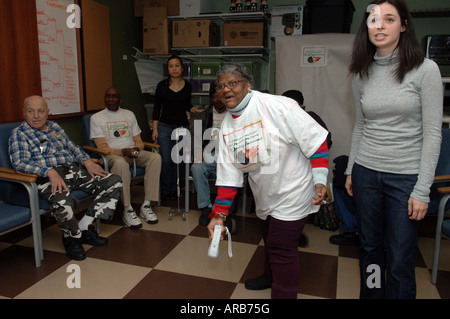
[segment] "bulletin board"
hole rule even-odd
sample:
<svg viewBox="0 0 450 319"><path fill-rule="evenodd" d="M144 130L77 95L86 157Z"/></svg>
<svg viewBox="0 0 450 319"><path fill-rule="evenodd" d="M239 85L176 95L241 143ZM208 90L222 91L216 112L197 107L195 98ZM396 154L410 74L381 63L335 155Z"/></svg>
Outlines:
<svg viewBox="0 0 450 319"><path fill-rule="evenodd" d="M73 4L77 4L78 0L36 0L36 7L40 63L42 95L46 100L50 110L50 114L54 116L68 114L79 113L84 110L83 103L81 54L79 28L71 26L68 22L73 20L75 11L71 12L66 12L68 5Z"/></svg>

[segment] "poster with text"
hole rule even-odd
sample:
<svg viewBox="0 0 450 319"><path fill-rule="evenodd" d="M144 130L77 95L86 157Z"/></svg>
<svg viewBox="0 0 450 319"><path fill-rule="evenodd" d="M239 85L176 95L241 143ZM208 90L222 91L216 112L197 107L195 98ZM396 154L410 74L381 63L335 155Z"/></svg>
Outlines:
<svg viewBox="0 0 450 319"><path fill-rule="evenodd" d="M77 113L81 111L81 104L79 74L77 39L77 29L72 26L68 21L73 13L67 11L68 6L74 4L74 0L36 0L38 34L42 91L42 95L47 101L51 115L56 115L73 113Z"/></svg>

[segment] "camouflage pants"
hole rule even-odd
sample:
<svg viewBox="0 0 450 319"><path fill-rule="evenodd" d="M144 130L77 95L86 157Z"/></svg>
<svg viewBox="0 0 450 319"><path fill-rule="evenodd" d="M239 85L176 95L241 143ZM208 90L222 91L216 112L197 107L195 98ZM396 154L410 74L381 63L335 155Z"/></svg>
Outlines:
<svg viewBox="0 0 450 319"><path fill-rule="evenodd" d="M109 174L104 177L96 176L93 180L83 165L79 163L67 163L54 168L64 180L69 190L52 194L51 189L51 184L48 178L40 178L37 183L40 196L49 201L51 213L55 218L61 230L69 236L79 238L81 234L74 212L78 201L71 193L71 191L80 190L95 196L93 201L86 211L86 215L96 218L107 219L107 220L112 218L121 194L122 186L121 178L117 175L113 174Z"/></svg>

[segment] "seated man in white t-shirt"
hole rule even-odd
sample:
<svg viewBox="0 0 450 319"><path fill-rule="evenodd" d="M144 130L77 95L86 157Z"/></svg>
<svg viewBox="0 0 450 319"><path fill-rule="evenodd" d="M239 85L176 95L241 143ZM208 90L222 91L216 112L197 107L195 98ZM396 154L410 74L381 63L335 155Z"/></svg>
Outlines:
<svg viewBox="0 0 450 319"><path fill-rule="evenodd" d="M120 176L123 182L123 188L121 197L124 207L123 221L129 228L139 228L143 226L136 214L131 204L131 198L130 187L131 177L130 166L136 159L136 165L145 168L144 184L145 194L144 202L140 209L140 217L145 219L147 223L156 224L158 219L151 207L151 201L158 201L159 197L159 184L161 168L161 158L159 154L144 150L144 145L140 136L141 130L132 111L121 108L122 98L118 89L112 87L106 90L104 99L106 107L104 110L98 112L91 117L90 128L90 137L95 143L97 147L111 154L107 156L111 172Z"/></svg>

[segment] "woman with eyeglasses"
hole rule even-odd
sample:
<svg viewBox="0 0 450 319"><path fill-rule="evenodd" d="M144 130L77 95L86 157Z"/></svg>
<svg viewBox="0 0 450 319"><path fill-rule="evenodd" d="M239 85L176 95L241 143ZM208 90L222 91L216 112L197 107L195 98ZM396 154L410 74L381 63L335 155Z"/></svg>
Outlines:
<svg viewBox="0 0 450 319"><path fill-rule="evenodd" d="M248 173L249 181L256 203L256 213L260 220L262 236L265 244L265 261L263 274L257 278L246 280L246 289L257 290L272 288L271 294L272 298L293 299L297 298L299 279L299 266L298 243L308 215L317 211L325 198L328 169L328 150L326 141L328 132L299 107L296 101L286 97L273 95L252 90L252 76L246 67L238 64L227 64L218 71L216 89L222 102L228 109L220 130L217 164L217 180L218 192L208 229L211 240L215 225L223 225L238 188L243 186L243 174Z"/></svg>

